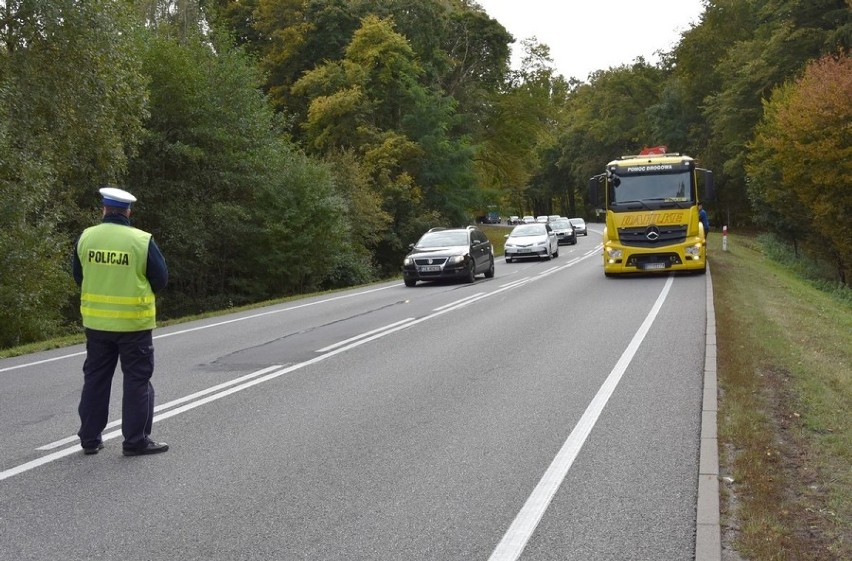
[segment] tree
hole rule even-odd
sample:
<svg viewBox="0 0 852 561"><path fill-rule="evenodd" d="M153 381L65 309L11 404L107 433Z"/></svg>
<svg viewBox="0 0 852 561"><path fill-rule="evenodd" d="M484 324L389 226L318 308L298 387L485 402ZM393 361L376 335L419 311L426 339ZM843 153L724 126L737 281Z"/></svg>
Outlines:
<svg viewBox="0 0 852 561"><path fill-rule="evenodd" d="M590 82L578 86L570 93L566 105L564 121L566 125L561 129L559 143L562 153L558 166L568 171L567 180L571 182L576 191L584 191L589 177L602 171L607 161L624 154L636 154L642 147L662 144L673 133L665 128L660 118L661 96L668 74L665 69L649 65L640 57L631 64L592 73Z"/></svg>
<svg viewBox="0 0 852 561"><path fill-rule="evenodd" d="M96 218L88 211L97 200L97 188L120 177L141 135L147 94L137 51L138 31L127 3L98 0L83 3L72 0L24 0L4 3L0 16L0 205L3 229L0 239L0 287L0 345L23 344L59 332L68 321L78 321L74 285L69 273L69 260L73 237Z"/></svg>
<svg viewBox="0 0 852 561"><path fill-rule="evenodd" d="M845 0L760 0L756 1L709 1L701 26L710 28L699 35L727 47L714 65L712 74L717 82L712 93L704 98L704 116L707 123L706 133L707 161L717 172L717 191L720 201L737 220L748 221L751 215L746 196L745 171L746 145L762 115L762 100L768 97L774 87L799 74L807 63L827 53L837 52L838 48L849 49L852 38L852 11ZM716 57L719 46L709 49Z"/></svg>
<svg viewBox="0 0 852 561"><path fill-rule="evenodd" d="M825 57L807 67L802 78L776 89L768 102L749 155L750 193L755 201L769 206L773 210L759 214L769 228L782 233L790 226L807 235L809 249L834 262L840 281L847 285L852 267L852 223L849 219L852 208L852 103L852 58L843 54L837 57ZM783 219L777 223L771 220L777 215Z"/></svg>
<svg viewBox="0 0 852 561"><path fill-rule="evenodd" d="M260 89L261 74L246 54L225 41L212 43L202 34L181 38L167 29L153 29L145 51L145 72L150 78L151 116L146 123L147 133L138 155L131 162L129 180L138 192L137 225L154 233L170 264L170 287L163 296L161 308L165 317L257 301L319 286L330 269L327 262L300 254L292 275L282 275L275 257L298 252L295 248L282 249L279 245L309 237L313 240L309 247L339 247L340 237L347 232L331 180L320 164L306 159L284 138L282 127ZM312 189L304 189L304 177L317 179Z"/></svg>
<svg viewBox="0 0 852 561"><path fill-rule="evenodd" d="M304 75L293 87L293 93L311 99L305 129L305 139L311 153L328 156L342 149L357 154L360 168L368 173L376 193L381 197L383 211L393 218L393 227L383 232L383 239L376 249L377 262L395 271L408 241L419 236L423 217L455 223L466 221L466 204L474 194L476 184L471 165L473 153L465 138L454 138L450 134L454 127L455 105L453 100L422 84L423 71L407 40L394 30L393 21L367 16L347 47L344 60L329 61Z"/></svg>

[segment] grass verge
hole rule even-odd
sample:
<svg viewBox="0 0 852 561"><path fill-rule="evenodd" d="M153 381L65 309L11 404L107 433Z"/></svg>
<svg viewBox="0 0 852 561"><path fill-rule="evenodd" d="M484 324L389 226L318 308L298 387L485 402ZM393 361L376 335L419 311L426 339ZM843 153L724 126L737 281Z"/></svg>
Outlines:
<svg viewBox="0 0 852 561"><path fill-rule="evenodd" d="M757 236L728 235L728 251L721 251L721 236L711 237L709 253L715 294L719 387L719 427L723 545L752 561L806 561L852 559L852 438L849 413L852 407L852 308L846 291L827 292L768 257Z"/></svg>

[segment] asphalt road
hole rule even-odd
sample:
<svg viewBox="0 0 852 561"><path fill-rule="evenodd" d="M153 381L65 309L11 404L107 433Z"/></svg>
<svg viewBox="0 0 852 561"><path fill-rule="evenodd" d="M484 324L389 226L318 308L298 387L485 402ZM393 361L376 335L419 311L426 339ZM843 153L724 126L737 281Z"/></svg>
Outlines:
<svg viewBox="0 0 852 561"><path fill-rule="evenodd" d="M469 284L420 284L408 289L400 280L155 331L157 411L153 437L173 446L160 456L125 458L120 454L120 384L116 382L105 449L95 456L83 456L75 437L84 348L79 346L0 361L0 559L5 560L354 560L694 560L706 311L704 275L606 279L602 271L595 231L551 261L497 263L496 276Z"/></svg>

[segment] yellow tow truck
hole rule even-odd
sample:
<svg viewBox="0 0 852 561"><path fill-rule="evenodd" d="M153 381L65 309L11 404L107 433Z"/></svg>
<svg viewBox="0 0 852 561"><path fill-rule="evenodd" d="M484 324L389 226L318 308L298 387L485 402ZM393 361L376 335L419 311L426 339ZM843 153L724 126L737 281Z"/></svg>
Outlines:
<svg viewBox="0 0 852 561"><path fill-rule="evenodd" d="M706 234L698 215L699 193L699 179L703 185L704 197L711 198L713 191L713 171L696 167L695 160L687 155L668 152L665 146L645 148L637 155L626 155L607 163L605 172L589 179L589 200L596 208L602 206L605 212L606 222L603 234L603 262L605 275L657 273L672 271L692 271L700 274L706 272Z"/></svg>

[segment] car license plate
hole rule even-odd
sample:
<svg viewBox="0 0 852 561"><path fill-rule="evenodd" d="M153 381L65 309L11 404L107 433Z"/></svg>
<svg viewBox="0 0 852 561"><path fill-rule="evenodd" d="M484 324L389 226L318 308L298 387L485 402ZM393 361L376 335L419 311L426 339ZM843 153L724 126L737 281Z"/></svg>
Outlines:
<svg viewBox="0 0 852 561"><path fill-rule="evenodd" d="M666 268L666 264L662 262L653 262L651 263L645 263L642 268L646 270L655 270L664 269Z"/></svg>
<svg viewBox="0 0 852 561"><path fill-rule="evenodd" d="M518 253L529 253L531 252L531 248L520 248L516 251L518 251Z"/></svg>
<svg viewBox="0 0 852 561"><path fill-rule="evenodd" d="M436 272L441 270L441 267L437 265L432 265L428 266L422 266L419 268L421 272Z"/></svg>

